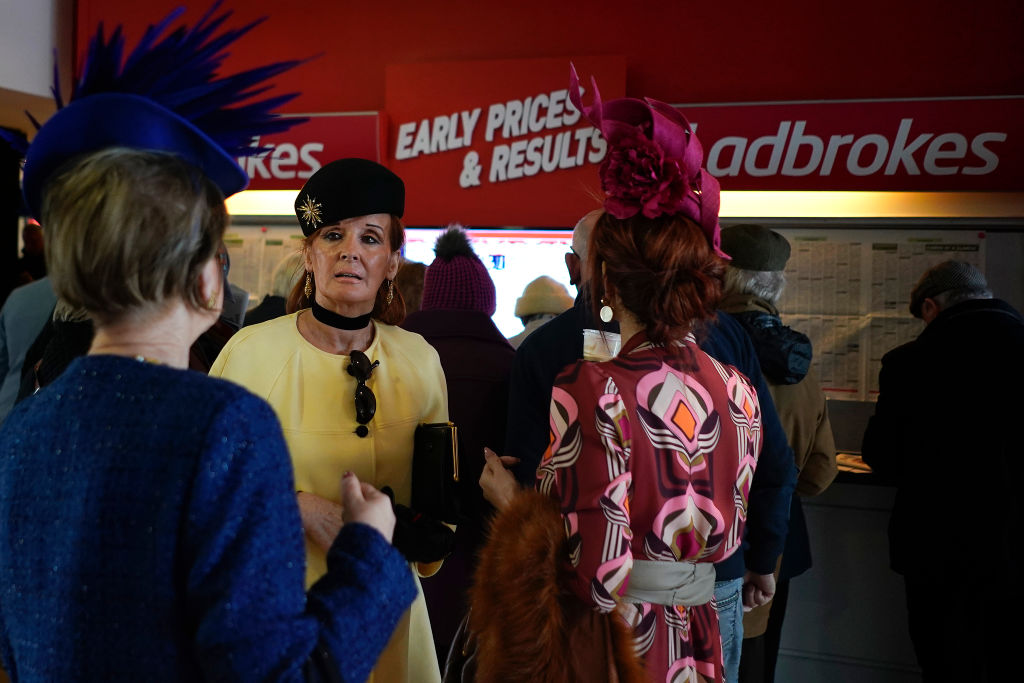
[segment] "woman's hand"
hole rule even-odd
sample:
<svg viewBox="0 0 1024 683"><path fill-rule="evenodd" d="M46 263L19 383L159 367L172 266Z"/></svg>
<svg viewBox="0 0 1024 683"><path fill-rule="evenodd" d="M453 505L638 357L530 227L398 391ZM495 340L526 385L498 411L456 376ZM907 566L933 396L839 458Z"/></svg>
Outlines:
<svg viewBox="0 0 1024 683"><path fill-rule="evenodd" d="M511 500L513 495L519 490L519 484L507 468L519 463L519 458L511 456L499 456L490 449L485 447L484 451L485 463L479 482L486 500L499 510L503 510Z"/></svg>
<svg viewBox="0 0 1024 683"><path fill-rule="evenodd" d="M392 541L396 520L391 501L389 497L366 482L360 482L354 474L347 472L344 477L341 484L341 499L344 510L343 515L345 523L361 523L371 526L383 535L388 542Z"/></svg>
<svg viewBox="0 0 1024 683"><path fill-rule="evenodd" d="M329 549L344 523L342 505L308 492L299 492L297 498L304 531L311 541L326 553ZM342 490L345 490L344 480Z"/></svg>

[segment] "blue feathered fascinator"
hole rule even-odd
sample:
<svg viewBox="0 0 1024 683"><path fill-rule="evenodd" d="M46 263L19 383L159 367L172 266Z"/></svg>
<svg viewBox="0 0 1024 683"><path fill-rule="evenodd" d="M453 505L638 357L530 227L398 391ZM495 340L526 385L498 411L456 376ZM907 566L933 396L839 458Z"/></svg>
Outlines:
<svg viewBox="0 0 1024 683"><path fill-rule="evenodd" d="M226 48L259 23L261 19L236 29L220 29L232 12L217 13L219 1L192 27L181 26L163 35L184 10L180 7L158 24L150 25L134 50L122 62L125 40L120 26L106 39L102 23L91 41L81 73L65 107L56 76L53 91L58 110L41 128L33 119L38 131L30 146L20 149L24 155L23 192L30 214L38 218L41 207L43 189L56 170L74 157L115 146L173 153L201 170L228 196L246 188L249 179L235 158L265 152L266 148L252 146L253 137L285 131L307 119L278 117L273 111L298 95L293 93L252 101L270 88L265 81L299 64L301 60L279 62L222 78L216 73L227 55Z"/></svg>

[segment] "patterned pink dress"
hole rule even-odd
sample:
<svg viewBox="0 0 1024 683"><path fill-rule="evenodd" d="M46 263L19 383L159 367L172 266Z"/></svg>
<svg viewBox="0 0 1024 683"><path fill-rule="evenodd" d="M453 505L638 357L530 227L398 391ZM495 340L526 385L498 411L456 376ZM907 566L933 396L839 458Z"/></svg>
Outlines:
<svg viewBox="0 0 1024 683"><path fill-rule="evenodd" d="M669 606L623 600L634 559L672 562L682 560L713 563L728 557L740 547L750 485L761 446L760 410L753 387L736 368L718 362L700 350L690 335L681 346L655 347L641 333L630 339L617 358L602 363L582 361L565 369L556 380L551 401L551 443L538 471L538 489L560 500L567 531L575 594L605 613L617 608L631 626L653 682L722 681L722 654L717 615L712 603L695 607Z"/></svg>

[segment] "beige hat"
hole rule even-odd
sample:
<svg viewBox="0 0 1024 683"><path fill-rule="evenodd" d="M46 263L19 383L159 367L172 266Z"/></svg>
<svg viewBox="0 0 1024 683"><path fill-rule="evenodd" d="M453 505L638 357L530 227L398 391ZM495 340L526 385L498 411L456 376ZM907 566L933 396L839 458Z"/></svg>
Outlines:
<svg viewBox="0 0 1024 683"><path fill-rule="evenodd" d="M572 307L574 302L565 287L559 282L548 276L540 276L526 286L521 297L518 298L514 312L517 318L540 313L549 313L558 314Z"/></svg>

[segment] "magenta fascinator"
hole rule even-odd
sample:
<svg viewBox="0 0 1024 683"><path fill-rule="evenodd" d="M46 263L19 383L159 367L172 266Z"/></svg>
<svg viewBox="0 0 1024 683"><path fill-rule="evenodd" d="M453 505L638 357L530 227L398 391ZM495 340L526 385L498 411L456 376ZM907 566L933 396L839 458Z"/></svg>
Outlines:
<svg viewBox="0 0 1024 683"><path fill-rule="evenodd" d="M600 130L609 146L599 170L603 190L606 196L603 208L618 219L627 219L641 213L648 218L670 215L682 215L698 223L717 254L729 258L720 250L720 228L718 220L720 185L702 166L703 149L686 118L670 104L648 98L621 98L603 102L595 80L591 78L592 104L586 108L582 104L579 82L574 66L570 65L570 100Z"/></svg>

